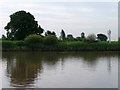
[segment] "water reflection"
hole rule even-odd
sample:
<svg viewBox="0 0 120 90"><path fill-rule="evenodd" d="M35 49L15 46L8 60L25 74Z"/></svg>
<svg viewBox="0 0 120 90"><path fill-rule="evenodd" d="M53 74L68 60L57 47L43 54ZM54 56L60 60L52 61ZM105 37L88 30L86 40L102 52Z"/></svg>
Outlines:
<svg viewBox="0 0 120 90"><path fill-rule="evenodd" d="M67 59L71 58L71 60L83 60L81 61L89 67L89 68L94 69L95 69L97 64L98 64L98 59L101 58L108 58L108 71L111 72L111 61L110 57L113 57L120 56L120 54L117 52L91 52L70 52L72 53L64 52L59 52L61 53L55 52L3 52L2 55L2 60L7 63L6 75L10 78L10 82L11 86L16 87L28 87L33 85L35 81L38 77L38 75L42 74L44 69L44 65L48 66L49 70L51 68L57 68L59 62L60 64L61 62L62 69L64 69L64 64Z"/></svg>
<svg viewBox="0 0 120 90"><path fill-rule="evenodd" d="M7 60L7 76L11 78L11 82L12 86L22 87L23 85L23 87L28 86L34 83L35 78L37 78L38 73L40 73L42 69L41 60L42 59L38 59L40 58L36 57L34 53L29 53L27 54L26 52L26 54L22 52L23 53L3 53L3 60ZM5 58L4 56L5 54Z"/></svg>

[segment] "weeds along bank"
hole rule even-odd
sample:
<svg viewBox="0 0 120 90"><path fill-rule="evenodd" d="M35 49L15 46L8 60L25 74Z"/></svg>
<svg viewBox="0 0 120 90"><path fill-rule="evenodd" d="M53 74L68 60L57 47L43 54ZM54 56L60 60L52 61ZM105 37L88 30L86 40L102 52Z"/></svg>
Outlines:
<svg viewBox="0 0 120 90"><path fill-rule="evenodd" d="M50 40L47 41L47 39L45 43L44 40L41 44L41 42L36 42L38 43L34 42L19 41L15 41L3 40L4 41L0 41L0 45L2 46L2 50L5 51L86 51L84 50L88 51L92 50L97 51L119 51L120 49L120 42L115 41L110 43L106 42L92 42L76 41L52 41L52 43L49 42Z"/></svg>

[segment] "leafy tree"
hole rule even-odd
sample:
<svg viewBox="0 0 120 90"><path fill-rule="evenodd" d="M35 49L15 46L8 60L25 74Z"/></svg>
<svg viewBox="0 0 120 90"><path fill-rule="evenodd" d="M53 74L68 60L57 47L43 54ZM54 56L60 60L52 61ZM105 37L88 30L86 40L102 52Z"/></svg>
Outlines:
<svg viewBox="0 0 120 90"><path fill-rule="evenodd" d="M107 39L108 39L106 35L102 34L97 34L97 39L101 41L107 41Z"/></svg>
<svg viewBox="0 0 120 90"><path fill-rule="evenodd" d="M77 42L78 41L82 41L82 38L80 37L76 37Z"/></svg>
<svg viewBox="0 0 120 90"><path fill-rule="evenodd" d="M23 11L19 11L17 12L16 12L11 15L10 16L10 21L7 25L6 27L5 25L5 28L7 32L7 38L11 40L24 40L24 38L31 34L35 34L40 35L42 33L43 33L44 30L40 27L42 26L39 26L37 20L36 22L34 16L29 13L30 12Z"/></svg>
<svg viewBox="0 0 120 90"><path fill-rule="evenodd" d="M85 33L83 31L81 34L81 38L85 38Z"/></svg>
<svg viewBox="0 0 120 90"><path fill-rule="evenodd" d="M87 39L91 41L95 41L96 39L96 35L94 34L89 34L87 37Z"/></svg>
<svg viewBox="0 0 120 90"><path fill-rule="evenodd" d="M2 40L6 40L7 39L5 35L2 35Z"/></svg>
<svg viewBox="0 0 120 90"><path fill-rule="evenodd" d="M54 31L52 32L48 30L49 31L45 32L45 36L51 35L55 35L56 37L56 33Z"/></svg>
<svg viewBox="0 0 120 90"><path fill-rule="evenodd" d="M63 41L66 37L64 30L62 28L61 33L61 38Z"/></svg>
<svg viewBox="0 0 120 90"><path fill-rule="evenodd" d="M66 40L70 40L71 41L75 40L75 39L72 34L68 34Z"/></svg>

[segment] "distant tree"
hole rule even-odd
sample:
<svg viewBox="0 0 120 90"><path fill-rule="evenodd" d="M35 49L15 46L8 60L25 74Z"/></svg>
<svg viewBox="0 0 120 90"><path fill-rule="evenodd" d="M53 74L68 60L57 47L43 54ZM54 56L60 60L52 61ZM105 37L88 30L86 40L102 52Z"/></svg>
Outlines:
<svg viewBox="0 0 120 90"><path fill-rule="evenodd" d="M107 39L108 39L106 35L102 34L97 34L97 39L101 41L107 41Z"/></svg>
<svg viewBox="0 0 120 90"><path fill-rule="evenodd" d="M68 34L67 37L67 39L74 39L73 35L72 34Z"/></svg>
<svg viewBox="0 0 120 90"><path fill-rule="evenodd" d="M87 39L91 41L95 41L96 39L96 35L94 34L89 34L87 37Z"/></svg>
<svg viewBox="0 0 120 90"><path fill-rule="evenodd" d="M78 41L82 41L82 38L80 37L76 37L77 42Z"/></svg>
<svg viewBox="0 0 120 90"><path fill-rule="evenodd" d="M62 28L61 33L61 38L63 41L66 37L64 30Z"/></svg>
<svg viewBox="0 0 120 90"><path fill-rule="evenodd" d="M54 31L52 32L48 30L49 31L45 32L45 36L51 35L55 35L56 37L56 33Z"/></svg>
<svg viewBox="0 0 120 90"><path fill-rule="evenodd" d="M81 34L81 38L85 38L85 33L83 31Z"/></svg>
<svg viewBox="0 0 120 90"><path fill-rule="evenodd" d="M7 39L5 35L2 35L2 40L6 40Z"/></svg>
<svg viewBox="0 0 120 90"><path fill-rule="evenodd" d="M23 11L19 11L17 12L16 12L11 15L10 16L10 21L7 25L6 27L5 25L5 28L7 32L7 38L11 40L24 40L24 38L31 34L35 34L39 35L43 33L44 30L41 28L42 27L38 25L37 20L36 22L34 16L29 13L30 12Z"/></svg>
<svg viewBox="0 0 120 90"><path fill-rule="evenodd" d="M53 30L52 35L55 35L56 37L56 34Z"/></svg>

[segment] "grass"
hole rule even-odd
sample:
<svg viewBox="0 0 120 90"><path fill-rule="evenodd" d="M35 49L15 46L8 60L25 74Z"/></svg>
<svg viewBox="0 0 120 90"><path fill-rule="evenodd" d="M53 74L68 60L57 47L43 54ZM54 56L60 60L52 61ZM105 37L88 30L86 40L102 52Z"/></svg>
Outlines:
<svg viewBox="0 0 120 90"><path fill-rule="evenodd" d="M89 42L77 41L74 41L70 42L63 42L58 44L58 49L64 50L62 49L67 50L73 50L78 51L83 50L81 51L88 50L86 51L91 50L96 50L99 51L97 50L101 51L99 50L103 51L101 50L106 51L114 51L112 50L116 51L120 50L120 42L110 42L112 43L104 42Z"/></svg>
<svg viewBox="0 0 120 90"><path fill-rule="evenodd" d="M16 41L2 40L4 41L0 41L0 45L2 46L2 50L5 51L19 51L23 50L22 51L26 50L29 51L34 50L43 51L41 50L46 51L119 51L120 49L120 42L114 41L110 43L106 42L89 42L85 41L87 42L83 41L58 41L58 43L53 45L49 45L38 43L34 44L36 43L27 44L23 41Z"/></svg>

